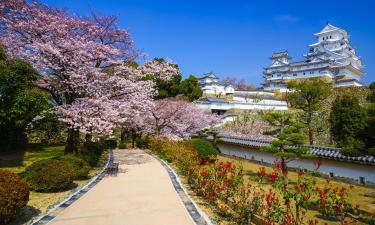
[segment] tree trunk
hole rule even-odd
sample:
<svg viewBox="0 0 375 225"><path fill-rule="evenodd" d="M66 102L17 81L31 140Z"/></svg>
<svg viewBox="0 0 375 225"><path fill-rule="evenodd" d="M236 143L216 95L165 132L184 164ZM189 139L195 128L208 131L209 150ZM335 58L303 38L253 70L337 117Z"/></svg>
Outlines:
<svg viewBox="0 0 375 225"><path fill-rule="evenodd" d="M283 175L284 184L285 186L288 185L288 169L286 163L286 161L284 157L281 157L281 167Z"/></svg>
<svg viewBox="0 0 375 225"><path fill-rule="evenodd" d="M132 133L132 147L135 148L135 143L137 136L135 132L133 130Z"/></svg>
<svg viewBox="0 0 375 225"><path fill-rule="evenodd" d="M72 129L68 129L68 135L67 139L64 153L65 155L69 154L73 154L78 152L79 136L79 131Z"/></svg>
<svg viewBox="0 0 375 225"><path fill-rule="evenodd" d="M88 133L86 133L85 136L85 144L84 144L86 148L88 145L92 140L92 135Z"/></svg>
<svg viewBox="0 0 375 225"><path fill-rule="evenodd" d="M120 137L121 143L124 143L125 141L126 130L123 128L121 128L120 134L121 132Z"/></svg>
<svg viewBox="0 0 375 225"><path fill-rule="evenodd" d="M313 131L311 127L311 125L309 125L308 130L309 140L309 144L312 145L314 144L314 140Z"/></svg>

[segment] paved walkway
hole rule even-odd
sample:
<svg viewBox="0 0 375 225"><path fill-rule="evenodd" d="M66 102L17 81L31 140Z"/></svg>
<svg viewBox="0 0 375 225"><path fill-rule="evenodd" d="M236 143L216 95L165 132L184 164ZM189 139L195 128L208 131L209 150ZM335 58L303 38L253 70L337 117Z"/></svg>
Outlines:
<svg viewBox="0 0 375 225"><path fill-rule="evenodd" d="M169 177L166 171L158 161L140 150L116 150L114 153L114 158L120 165L120 170L117 176L107 176L87 193L59 214L48 224L59 225L93 225L98 224L102 225L107 224L114 225L118 224L135 225L177 225L194 224L179 197L173 187Z"/></svg>

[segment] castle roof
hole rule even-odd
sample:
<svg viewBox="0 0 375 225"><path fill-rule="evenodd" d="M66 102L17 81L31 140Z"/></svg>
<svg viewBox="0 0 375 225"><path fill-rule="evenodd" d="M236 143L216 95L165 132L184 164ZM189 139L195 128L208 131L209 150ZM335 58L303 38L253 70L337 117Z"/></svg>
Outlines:
<svg viewBox="0 0 375 225"><path fill-rule="evenodd" d="M198 80L204 79L207 78L211 78L220 79L212 72L208 72L210 73L204 73L202 77L198 78Z"/></svg>
<svg viewBox="0 0 375 225"><path fill-rule="evenodd" d="M337 31L340 32L346 36L347 36L347 32L346 31L342 29L332 25L333 24L327 23L325 27L319 32L314 34L316 36L318 36L325 35L325 34Z"/></svg>
<svg viewBox="0 0 375 225"><path fill-rule="evenodd" d="M271 59L276 59L284 57L290 58L288 52L289 51L282 51L280 52L276 52L272 54Z"/></svg>

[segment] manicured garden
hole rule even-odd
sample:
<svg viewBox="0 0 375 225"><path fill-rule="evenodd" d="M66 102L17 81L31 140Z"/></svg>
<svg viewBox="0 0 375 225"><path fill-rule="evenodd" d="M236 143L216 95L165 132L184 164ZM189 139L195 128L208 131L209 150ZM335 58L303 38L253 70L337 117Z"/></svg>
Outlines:
<svg viewBox="0 0 375 225"><path fill-rule="evenodd" d="M101 151L96 157L85 155L83 149L78 156L69 155L64 157L64 146L55 146L51 147L40 147L34 148L24 151L16 151L2 155L0 163L0 195L2 200L0 204L0 217L1 223L22 224L46 211L50 207L58 203L65 198L77 188L81 187L88 182L90 178L96 174L107 159L107 153ZM96 165L92 166L85 159L90 158L92 162L97 161Z"/></svg>
<svg viewBox="0 0 375 225"><path fill-rule="evenodd" d="M198 152L201 146L214 146L209 142L194 139L186 142L165 141L158 139L150 139L149 147L153 153L172 164L182 177L189 189L190 193L203 208L220 224L247 224L250 218L259 224L374 224L374 214L373 197L367 197L363 194L374 192L373 188L339 182L316 177L314 173L318 172L321 165L318 158L316 164L316 172L308 172L301 170L294 172L287 171L288 180L286 184L279 160L273 167L262 166L250 161L213 154L208 157L212 160L203 160ZM200 145L193 145L197 141Z"/></svg>

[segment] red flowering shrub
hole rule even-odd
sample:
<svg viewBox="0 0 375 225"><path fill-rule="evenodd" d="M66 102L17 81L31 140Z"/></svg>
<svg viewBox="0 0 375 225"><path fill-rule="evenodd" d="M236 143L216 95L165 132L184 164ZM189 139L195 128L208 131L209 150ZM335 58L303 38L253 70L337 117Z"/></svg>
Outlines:
<svg viewBox="0 0 375 225"><path fill-rule="evenodd" d="M350 224L346 220L348 216L349 212L358 212L359 204L353 207L348 201L348 197L347 188L343 187L339 188L340 187L332 187L329 180L327 180L326 185L322 188L316 185L315 189L317 194L317 205L320 212L325 216L335 217L339 219L342 224ZM350 188L354 188L351 185Z"/></svg>

